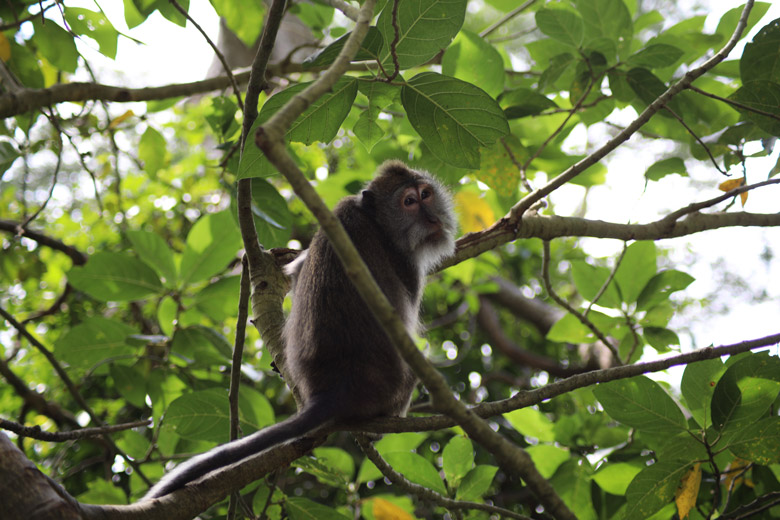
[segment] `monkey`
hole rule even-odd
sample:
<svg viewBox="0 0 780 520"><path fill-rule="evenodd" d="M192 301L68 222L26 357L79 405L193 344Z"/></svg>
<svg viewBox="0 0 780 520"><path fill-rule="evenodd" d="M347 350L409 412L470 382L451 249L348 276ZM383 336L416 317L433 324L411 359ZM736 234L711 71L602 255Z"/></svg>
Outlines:
<svg viewBox="0 0 780 520"><path fill-rule="evenodd" d="M417 380L352 284L323 231L319 230L314 236L308 250L286 267L294 282L291 310L283 329L284 353L287 376L300 390L300 408L297 414L248 436L219 446L182 464L161 479L146 495L146 499L162 497L215 470L233 464L273 446L299 438L325 425L346 425L352 422L380 417L406 415ZM426 275L443 259L454 253L456 224L451 196L448 190L428 173L411 169L402 162L393 160L381 164L375 177L359 194L346 197L337 204L334 211L381 289L398 314L410 334L414 335L418 328L418 316Z"/></svg>

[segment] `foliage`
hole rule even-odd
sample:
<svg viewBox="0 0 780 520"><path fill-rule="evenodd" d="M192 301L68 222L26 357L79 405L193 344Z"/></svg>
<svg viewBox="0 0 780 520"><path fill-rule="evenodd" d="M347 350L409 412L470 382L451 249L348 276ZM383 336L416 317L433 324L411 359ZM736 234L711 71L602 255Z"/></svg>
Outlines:
<svg viewBox="0 0 780 520"><path fill-rule="evenodd" d="M290 8L321 46L302 61L299 52L271 67L270 95L262 97L246 149L238 151L243 113L229 88L177 103L187 93L171 89L131 106L92 90L88 95L17 111L20 90L62 87L93 72L81 51L85 41L112 60L123 35L101 9L27 0L0 5L0 56L16 88L4 79L0 107L10 111L0 131L2 238L0 306L43 342L38 348L7 321L2 338L0 413L4 418L54 431L151 419L151 425L113 434L116 449L96 440L56 443L23 438L24 454L84 503L130 503L148 489L138 470L154 482L172 457L200 452L229 439L228 387L240 283L242 237L235 217L237 181L252 178L253 212L260 242L266 248L305 247L317 226L312 217L250 137L338 58L353 24L325 3L294 2ZM653 10L633 0L534 2L515 16L516 3L502 0L388 0L381 3L350 71L296 119L284 136L289 151L329 205L358 190L383 160L397 158L435 173L454 189L463 232L482 232L533 192L595 151L569 143L577 128L613 136L678 80L724 46L737 26L742 6L725 13L712 34L704 31L705 16ZM743 514L766 503L765 519L780 517L776 497L780 489L780 367L776 354L748 352L687 364L679 385L664 385L644 375L573 386L553 397L490 418L491 426L526 452L578 519L705 517ZM721 226L695 223L697 212L715 205L714 201L696 209L683 208L638 242L639 225L615 237L583 218L596 231L570 232L549 218L523 236L555 239L545 261L540 240L500 241L480 255L468 253L431 279L423 303L428 355L464 403L496 401L596 367L605 338L623 364L683 348L673 320L693 298L685 292L695 278L670 262L653 240L668 237L679 218L691 215L689 234ZM718 189L723 172L736 164L746 173L724 188L726 204L764 173L751 170L752 158L770 156L780 128L780 20L762 19L770 4L755 3L746 24L759 30L739 56L722 62L676 96L642 126L643 139L668 143L668 153L640 171L649 185L705 168L710 188ZM286 469L243 490L247 505L268 518L393 518L434 518L456 508L426 496L409 498L342 434ZM539 504L486 448L467 439L457 428L389 434L374 444L380 455L407 480L450 499L491 504L530 516ZM249 328L245 345L238 418L244 436L294 412L293 398L275 373L257 330ZM213 7L243 42L257 39L266 9L249 0L212 0ZM159 11L168 23L184 25L187 18L169 1L124 0L125 23L132 29ZM576 236L621 238L627 245L614 259L586 255ZM542 319L502 303L502 279L551 314L556 319ZM566 183L588 189L605 183L607 166L596 162ZM559 312L542 288L546 281L574 312ZM52 370L44 346L64 368L74 387ZM204 515L223 517L228 506L219 503ZM466 507L467 518L488 518L490 513ZM91 419L75 395L82 396L93 412ZM499 333L485 316L496 313ZM556 215L550 201L542 215Z"/></svg>

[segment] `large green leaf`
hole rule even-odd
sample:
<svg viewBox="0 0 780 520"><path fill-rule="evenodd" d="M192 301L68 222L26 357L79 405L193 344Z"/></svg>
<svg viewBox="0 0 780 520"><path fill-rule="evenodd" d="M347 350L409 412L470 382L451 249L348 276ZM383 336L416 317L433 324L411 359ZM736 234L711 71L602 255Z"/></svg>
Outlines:
<svg viewBox="0 0 780 520"><path fill-rule="evenodd" d="M478 465L466 474L457 488L456 499L468 501L476 501L482 498L488 491L495 475L498 469L496 466L486 465Z"/></svg>
<svg viewBox="0 0 780 520"><path fill-rule="evenodd" d="M315 142L329 142L334 138L353 105L357 92L358 79L351 77L341 77L328 94L321 97L311 105L293 123L285 137L287 141L301 142L305 144L311 144ZM266 177L277 172L254 142L255 131L294 96L308 87L311 83L302 83L281 91L268 99L261 109L249 132L250 137L244 150L239 164L238 179L254 177Z"/></svg>
<svg viewBox="0 0 780 520"><path fill-rule="evenodd" d="M740 458L763 465L775 464L780 463L780 417L767 417L743 429L729 444L729 449Z"/></svg>
<svg viewBox="0 0 780 520"><path fill-rule="evenodd" d="M666 44L652 44L640 50L627 59L627 64L633 67L643 67L649 69L667 67L676 63L683 55L683 51L676 47Z"/></svg>
<svg viewBox="0 0 780 520"><path fill-rule="evenodd" d="M725 367L720 359L712 359L689 364L685 369L681 382L681 391L686 403L694 418L701 426L708 427L711 423L712 419L710 411L711 401L717 382L725 370Z"/></svg>
<svg viewBox="0 0 780 520"><path fill-rule="evenodd" d="M605 491L614 495L625 495L629 484L636 476L640 472L642 468L636 465L622 462L621 463L609 464L601 467L597 473L593 476L593 480Z"/></svg>
<svg viewBox="0 0 780 520"><path fill-rule="evenodd" d="M651 241L638 241L628 246L616 271L614 278L620 291L622 302L631 303L636 301L645 285L656 274L657 266L656 259L657 255L655 244Z"/></svg>
<svg viewBox="0 0 780 520"><path fill-rule="evenodd" d="M647 433L656 434L674 434L686 429L687 422L682 411L670 396L655 382L644 376L639 376L628 379L599 384L593 391L596 397L610 416L618 421Z"/></svg>
<svg viewBox="0 0 780 520"><path fill-rule="evenodd" d="M480 88L457 79L430 72L426 72L417 75L404 85L401 95L403 104L411 123L433 154L443 161L458 167L475 169L479 168L480 158L479 148L488 146L509 132L507 120L498 103Z"/></svg>
<svg viewBox="0 0 780 520"><path fill-rule="evenodd" d="M329 65L333 63L343 48L347 40L352 33L349 32L326 47L319 52L305 59L303 63L304 67L319 67ZM378 59L383 45L382 35L376 27L370 26L368 31L356 55L352 61L357 61L374 60Z"/></svg>
<svg viewBox="0 0 780 520"><path fill-rule="evenodd" d="M417 453L409 452L395 452L386 455L386 460L394 469L402 474L410 481L442 494L446 495L447 491L439 474L431 463Z"/></svg>
<svg viewBox="0 0 780 520"><path fill-rule="evenodd" d="M180 282L185 285L206 279L222 271L230 261L234 259L242 243L240 234L235 221L229 212L225 211L219 213L207 215L198 220L190 231L187 237L186 247L183 252L180 270Z"/></svg>
<svg viewBox="0 0 780 520"><path fill-rule="evenodd" d="M166 242L157 234L153 232L138 230L127 231L127 236L132 244L135 251L142 260L156 271L159 275L163 277L168 284L174 284L177 277L177 272L173 252Z"/></svg>
<svg viewBox="0 0 780 520"><path fill-rule="evenodd" d="M286 499L285 508L289 516L290 520L349 520L349 517L332 508L302 497L290 497Z"/></svg>
<svg viewBox="0 0 780 520"><path fill-rule="evenodd" d="M739 435L742 430L766 414L780 391L780 359L764 354L748 354L740 358L727 369L716 385L712 399L712 422L714 427L726 434Z"/></svg>
<svg viewBox="0 0 780 520"><path fill-rule="evenodd" d="M577 0L575 3L584 23L586 43L601 38L605 38L617 44L628 45L633 34L633 26L630 13L622 0Z"/></svg>
<svg viewBox="0 0 780 520"><path fill-rule="evenodd" d="M229 435L229 408L226 389L218 388L191 392L180 397L173 401L166 411L164 425L170 428L180 436L192 440L219 442L227 442ZM245 435L274 422L273 409L263 395L250 389L243 388L239 398L240 427Z"/></svg>
<svg viewBox="0 0 780 520"><path fill-rule="evenodd" d="M470 440L461 436L455 436L446 445L442 453L442 465L447 481L452 488L471 470L474 463L474 453L472 444Z"/></svg>
<svg viewBox="0 0 780 520"><path fill-rule="evenodd" d="M131 346L126 340L129 336L137 332L134 328L120 322L99 317L90 317L71 329L54 344L54 352L58 359L66 363L80 372L89 369L102 362L113 359L129 358L137 352L139 348Z"/></svg>
<svg viewBox="0 0 780 520"><path fill-rule="evenodd" d="M452 40L462 27L465 17L467 0L406 0L398 3L397 16L398 37L395 52L401 71L427 62L442 50L447 48ZM391 44L396 38L392 12L394 2L387 2L378 19L377 26L384 38L384 45L381 52L380 61L388 73L392 73L395 69L393 61Z"/></svg>
<svg viewBox="0 0 780 520"><path fill-rule="evenodd" d="M661 509L668 503L672 501L682 478L691 466L689 462L675 461L660 461L644 469L631 481L626 492L627 504L622 517L626 520L641 520L649 517Z"/></svg>
<svg viewBox="0 0 780 520"><path fill-rule="evenodd" d="M118 39L119 33L113 26L105 15L99 11L94 11L84 8L68 7L65 10L65 18L70 28L75 34L86 36L94 40L98 44L100 53L112 59L116 57Z"/></svg>
<svg viewBox="0 0 780 520"><path fill-rule="evenodd" d="M254 216L255 225L260 243L266 248L282 247L286 245L290 238L292 230L292 215L289 210L286 200L281 196L273 185L264 179L259 178L252 181L252 212Z"/></svg>
<svg viewBox="0 0 780 520"><path fill-rule="evenodd" d="M686 273L674 270L666 270L659 273L649 280L642 290L637 300L638 310L647 310L669 299L670 294L684 289L696 279Z"/></svg>
<svg viewBox="0 0 780 520"><path fill-rule="evenodd" d="M167 143L164 137L156 130L150 126L145 131L140 139L138 147L138 157L144 165L144 169L150 177L155 178L159 170L166 164Z"/></svg>
<svg viewBox="0 0 780 520"><path fill-rule="evenodd" d="M582 44L584 33L584 26L582 18L574 12L563 9L555 9L541 8L535 15L536 24L541 32L563 43L574 47L578 47Z"/></svg>
<svg viewBox="0 0 780 520"><path fill-rule="evenodd" d="M476 85L477 84L491 96L496 96L502 92L505 78L504 61L497 49L483 38L477 34L464 29L457 36L442 57L442 73Z"/></svg>
<svg viewBox="0 0 780 520"><path fill-rule="evenodd" d="M73 267L68 274L68 280L71 285L97 299L104 301L128 301L138 299L158 292L163 288L158 276L147 264L136 258L125 253L99 252L90 257L86 265Z"/></svg>
<svg viewBox="0 0 780 520"><path fill-rule="evenodd" d="M41 54L55 67L65 72L75 73L77 68L79 55L72 35L53 21L46 19L44 24L44 19L40 17L36 17L33 21L33 25L35 33L33 40Z"/></svg>
<svg viewBox="0 0 780 520"><path fill-rule="evenodd" d="M780 83L780 18L763 27L750 43L746 43L740 62L740 74L744 85L756 80L763 80L770 81L776 84Z"/></svg>
<svg viewBox="0 0 780 520"><path fill-rule="evenodd" d="M748 107L754 109L780 117L780 84L766 80L755 80L746 83L728 98ZM780 136L780 121L767 115L760 114L754 111L736 106L734 108L740 112L744 118L758 125L761 129L774 136Z"/></svg>
<svg viewBox="0 0 780 520"><path fill-rule="evenodd" d="M571 270L573 279L578 291L582 297L589 301L594 301L599 292L604 284L609 278L611 274L611 270L605 267L591 265L584 261L580 260L575 260L571 262ZM617 290L616 283L614 277L599 298L597 302L600 306L611 308L620 308L621 300Z"/></svg>

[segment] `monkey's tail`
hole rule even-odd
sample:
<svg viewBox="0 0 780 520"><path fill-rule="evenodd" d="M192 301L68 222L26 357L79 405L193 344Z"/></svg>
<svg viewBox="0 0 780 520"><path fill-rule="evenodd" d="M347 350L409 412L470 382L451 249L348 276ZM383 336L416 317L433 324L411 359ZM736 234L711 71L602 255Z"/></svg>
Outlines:
<svg viewBox="0 0 780 520"><path fill-rule="evenodd" d="M334 403L316 402L316 399L297 414L246 437L224 444L188 460L166 475L145 495L144 499L158 498L168 494L203 476L212 471L225 467L278 444L300 437L329 422L334 422L335 411L333 407Z"/></svg>

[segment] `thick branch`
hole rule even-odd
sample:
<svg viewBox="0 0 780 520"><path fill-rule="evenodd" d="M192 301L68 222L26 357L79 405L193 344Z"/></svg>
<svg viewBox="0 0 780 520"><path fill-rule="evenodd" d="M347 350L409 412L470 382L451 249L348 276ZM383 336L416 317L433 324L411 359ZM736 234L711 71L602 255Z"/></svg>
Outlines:
<svg viewBox="0 0 780 520"><path fill-rule="evenodd" d="M50 237L42 233L21 227L21 223L9 220L0 219L0 230L11 232L19 236L28 238L40 244L62 252L71 258L74 265L81 265L85 264L87 260L87 256L76 248L69 246L58 240Z"/></svg>

